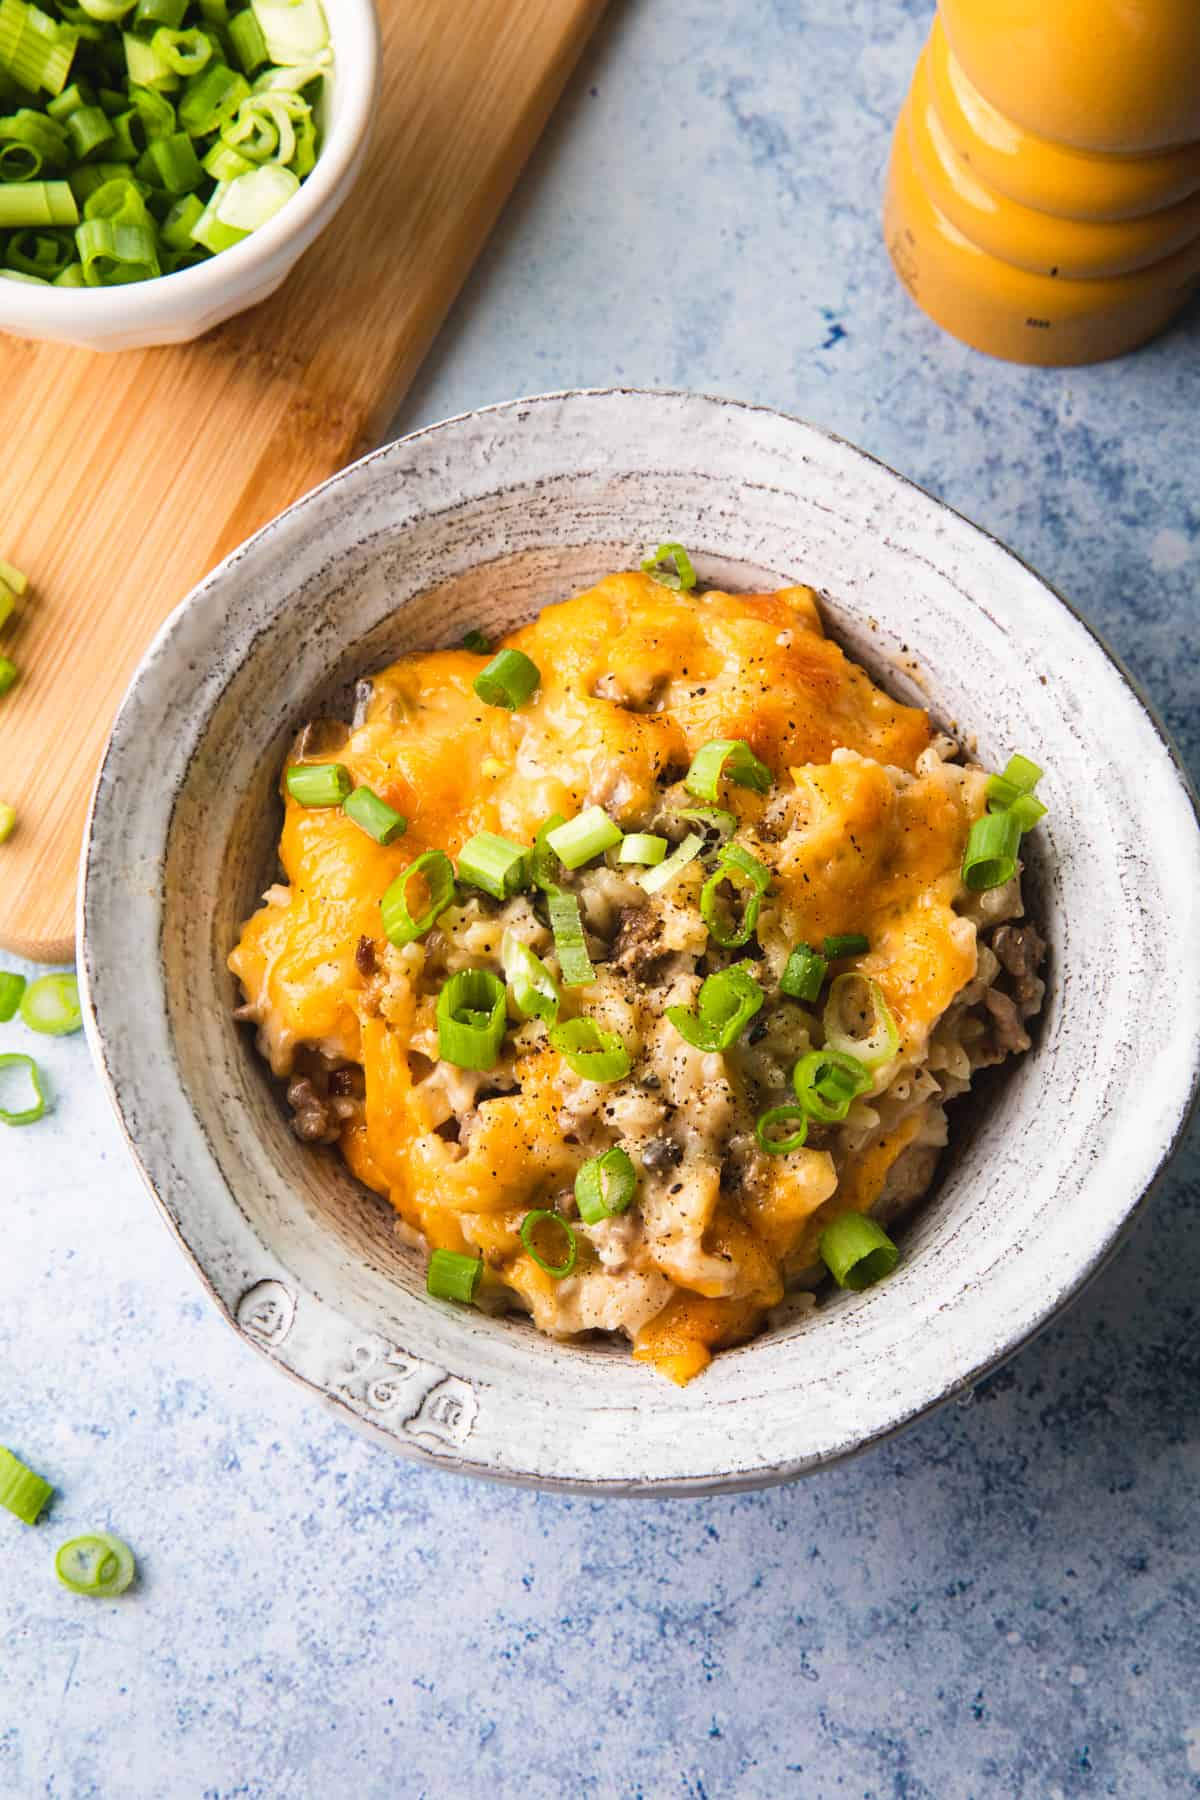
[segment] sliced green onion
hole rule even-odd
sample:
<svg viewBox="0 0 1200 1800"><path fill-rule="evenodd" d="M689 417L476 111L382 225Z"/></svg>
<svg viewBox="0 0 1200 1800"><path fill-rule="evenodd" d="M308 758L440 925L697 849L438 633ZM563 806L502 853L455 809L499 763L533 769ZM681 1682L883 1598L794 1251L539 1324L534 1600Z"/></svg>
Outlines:
<svg viewBox="0 0 1200 1800"><path fill-rule="evenodd" d="M29 1107L16 1111L0 1108L0 1124L16 1127L34 1123L47 1112L48 1102L41 1071L37 1063L27 1055L16 1053L0 1054L0 1069L23 1069L29 1078L34 1094L34 1101Z"/></svg>
<svg viewBox="0 0 1200 1800"><path fill-rule="evenodd" d="M1009 814L1017 823L1022 834L1031 830L1047 813L1047 807L1033 793L1021 793L1008 809Z"/></svg>
<svg viewBox="0 0 1200 1800"><path fill-rule="evenodd" d="M809 1052L796 1063L792 1076L793 1088L800 1106L811 1118L820 1123L839 1123L846 1118L853 1099L870 1090L873 1084L871 1072L856 1056L827 1049Z"/></svg>
<svg viewBox="0 0 1200 1800"><path fill-rule="evenodd" d="M575 870L621 842L623 834L599 805L593 805L571 820L549 831L546 840L549 847L568 870Z"/></svg>
<svg viewBox="0 0 1200 1800"><path fill-rule="evenodd" d="M518 1009L525 1017L538 1017L553 1025L557 1018L560 1005L560 995L552 974L541 959L507 928L501 939L501 960L506 982Z"/></svg>
<svg viewBox="0 0 1200 1800"><path fill-rule="evenodd" d="M994 774L990 776L986 784L985 793L989 811L1005 811L1020 797L1022 790L1002 776Z"/></svg>
<svg viewBox="0 0 1200 1800"><path fill-rule="evenodd" d="M472 968L460 971L449 978L441 989L436 1006L440 1058L462 1068L485 1070L492 1068L498 1059L506 1027L506 990L503 982L486 970Z"/></svg>
<svg viewBox="0 0 1200 1800"><path fill-rule="evenodd" d="M474 653L486 655L490 653L491 648L490 641L484 633L477 629L471 629L464 636L462 640L462 647Z"/></svg>
<svg viewBox="0 0 1200 1800"><path fill-rule="evenodd" d="M251 92L249 84L243 75L222 62L211 63L187 83L177 109L180 126L192 137L204 136L219 129L234 113Z"/></svg>
<svg viewBox="0 0 1200 1800"><path fill-rule="evenodd" d="M77 979L73 973L61 972L44 976L30 983L21 998L20 1009L22 1019L29 1028L43 1035L61 1036L73 1034L82 1027L82 1012Z"/></svg>
<svg viewBox="0 0 1200 1800"><path fill-rule="evenodd" d="M138 115L143 133L148 143L174 135L177 130L177 120L174 107L164 95L156 90L131 83L129 90L129 100L132 108Z"/></svg>
<svg viewBox="0 0 1200 1800"><path fill-rule="evenodd" d="M664 860L668 849L668 841L665 837L644 833L636 833L626 836L621 844L618 859L621 863L629 863L647 866L656 866Z"/></svg>
<svg viewBox="0 0 1200 1800"><path fill-rule="evenodd" d="M272 164L254 168L229 180L216 205L216 216L219 223L227 228L249 233L258 229L277 213L300 188L299 179L291 170Z"/></svg>
<svg viewBox="0 0 1200 1800"><path fill-rule="evenodd" d="M79 108L67 115L63 122L76 160L85 161L113 143L114 133L112 125L102 108L97 105Z"/></svg>
<svg viewBox="0 0 1200 1800"><path fill-rule="evenodd" d="M73 241L67 233L28 229L12 233L8 246L7 260L10 267L46 281L54 281L71 262L73 257Z"/></svg>
<svg viewBox="0 0 1200 1800"><path fill-rule="evenodd" d="M504 901L522 889L528 881L528 853L520 846L492 832L482 831L474 835L462 846L458 857L457 874L459 880L479 888L498 900Z"/></svg>
<svg viewBox="0 0 1200 1800"><path fill-rule="evenodd" d="M725 809L714 806L700 806L696 807L676 809L675 816L681 819L695 821L703 825L707 831L714 831L720 839L726 839L732 836L738 827L738 820L735 814Z"/></svg>
<svg viewBox="0 0 1200 1800"><path fill-rule="evenodd" d="M780 991L790 998L811 1003L818 999L827 973L827 964L824 958L815 952L807 944L799 943L791 950L780 979Z"/></svg>
<svg viewBox="0 0 1200 1800"><path fill-rule="evenodd" d="M204 156L202 167L204 173L212 177L220 184L225 185L240 176L251 172L255 166L249 159L223 141L218 138ZM236 241L246 234L241 232ZM215 223L215 210L213 217Z"/></svg>
<svg viewBox="0 0 1200 1800"><path fill-rule="evenodd" d="M32 92L39 89L56 96L65 87L75 52L77 38L75 32L24 0L0 0L0 66L19 86Z"/></svg>
<svg viewBox="0 0 1200 1800"><path fill-rule="evenodd" d="M630 1072L632 1060L624 1041L616 1032L601 1027L591 1018L584 1016L553 1026L549 1034L551 1044L562 1056L574 1073L584 1079L600 1083L609 1083L623 1080Z"/></svg>
<svg viewBox="0 0 1200 1800"><path fill-rule="evenodd" d="M560 813L555 813L547 818L537 833L530 854L529 872L533 884L548 894L557 890L561 882L562 866L548 844L549 833L566 822Z"/></svg>
<svg viewBox="0 0 1200 1800"><path fill-rule="evenodd" d="M637 1186L637 1171L627 1152L618 1145L592 1158L583 1164L577 1173L574 1186L575 1197L581 1219L588 1225L596 1225L605 1219L625 1213L633 1201Z"/></svg>
<svg viewBox="0 0 1200 1800"><path fill-rule="evenodd" d="M180 27L186 13L188 0L138 0L133 22L135 30L150 31L159 24L164 24L174 29Z"/></svg>
<svg viewBox="0 0 1200 1800"><path fill-rule="evenodd" d="M12 228L46 226L75 226L79 216L74 194L66 181L27 181L0 183L0 228ZM1 8L7 0L0 0Z"/></svg>
<svg viewBox="0 0 1200 1800"><path fill-rule="evenodd" d="M95 1533L73 1539L60 1548L54 1561L59 1580L73 1593L89 1597L110 1598L123 1593L133 1582L136 1567L132 1551L123 1541L109 1533Z"/></svg>
<svg viewBox="0 0 1200 1800"><path fill-rule="evenodd" d="M122 38L128 80L131 85L150 90L174 92L182 86L180 79L150 41L126 30Z"/></svg>
<svg viewBox="0 0 1200 1800"><path fill-rule="evenodd" d="M537 1265L555 1280L562 1280L569 1276L576 1266L578 1247L574 1231L568 1222L557 1213L546 1210L535 1210L525 1215L520 1227L520 1236L525 1249ZM544 1258L535 1246L534 1237L539 1227L548 1223L562 1233L565 1239L565 1249L561 1260L553 1263Z"/></svg>
<svg viewBox="0 0 1200 1800"><path fill-rule="evenodd" d="M0 802L0 845L10 838L15 828L17 821L17 812L9 803Z"/></svg>
<svg viewBox="0 0 1200 1800"><path fill-rule="evenodd" d="M207 37L197 29L181 30L163 26L156 29L151 40L152 47L173 72L181 76L190 77L199 74L212 59L213 49Z"/></svg>
<svg viewBox="0 0 1200 1800"><path fill-rule="evenodd" d="M870 950L869 937L860 933L848 933L839 935L825 936L823 944L823 955L830 961L863 954Z"/></svg>
<svg viewBox="0 0 1200 1800"><path fill-rule="evenodd" d="M547 894L547 907L563 982L567 986L585 985L595 980L595 972L587 949L579 903L574 893L554 889Z"/></svg>
<svg viewBox="0 0 1200 1800"><path fill-rule="evenodd" d="M707 1053L720 1052L731 1048L744 1028L763 1006L764 995L757 981L742 965L737 964L707 977L700 990L695 1011L681 1006L667 1007L665 1016L692 1047Z"/></svg>
<svg viewBox="0 0 1200 1800"><path fill-rule="evenodd" d="M164 244L173 252L186 252L191 249L193 243L192 232L205 211L204 204L195 193L182 196L173 204L164 217L160 227L160 234Z"/></svg>
<svg viewBox="0 0 1200 1800"><path fill-rule="evenodd" d="M531 659L519 650L507 649L499 651L473 681L473 687L476 694L485 704L509 710L516 710L533 694L540 681L540 672Z"/></svg>
<svg viewBox="0 0 1200 1800"><path fill-rule="evenodd" d="M890 1274L896 1266L899 1256L898 1247L873 1219L861 1213L846 1213L835 1218L823 1231L819 1240L819 1253L839 1286L860 1292Z"/></svg>
<svg viewBox="0 0 1200 1800"><path fill-rule="evenodd" d="M202 184L204 172L189 138L183 132L153 140L139 158L135 168L138 176L152 186L175 197L190 195Z"/></svg>
<svg viewBox="0 0 1200 1800"><path fill-rule="evenodd" d="M341 806L352 793L354 785L352 774L344 765L337 763L315 764L300 763L291 765L286 772L286 785L289 795L302 806L308 808L323 808Z"/></svg>
<svg viewBox="0 0 1200 1800"><path fill-rule="evenodd" d="M386 846L397 840L407 830L407 819L376 795L369 787L361 786L352 791L343 803L343 811L365 832L379 844Z"/></svg>
<svg viewBox="0 0 1200 1800"><path fill-rule="evenodd" d="M242 72L249 78L270 61L265 40L260 26L251 9L247 8L230 19L227 29L229 39Z"/></svg>
<svg viewBox="0 0 1200 1800"><path fill-rule="evenodd" d="M427 1292L434 1297L469 1304L474 1302L483 1272L483 1258L443 1249L435 1249L430 1256L427 1272Z"/></svg>
<svg viewBox="0 0 1200 1800"><path fill-rule="evenodd" d="M974 821L969 832L961 869L962 880L970 891L981 891L1005 885L1015 875L1022 827L1011 810L988 814Z"/></svg>
<svg viewBox="0 0 1200 1800"><path fill-rule="evenodd" d="M760 1148L769 1155L785 1155L803 1147L807 1138L808 1120L805 1111L799 1105L785 1104L767 1110L756 1120L755 1135ZM775 1135L782 1129L785 1135Z"/></svg>
<svg viewBox="0 0 1200 1800"><path fill-rule="evenodd" d="M644 891L650 894L661 892L700 854L704 844L704 837L698 833L689 833L664 861L635 878Z"/></svg>
<svg viewBox="0 0 1200 1800"><path fill-rule="evenodd" d="M76 261L69 264L55 279L53 284L62 287L82 287L86 285L82 264Z"/></svg>
<svg viewBox="0 0 1200 1800"><path fill-rule="evenodd" d="M1043 775L1043 770L1030 759L1020 754L1014 754L1009 759L1001 778L1021 793L1030 793L1035 789Z"/></svg>
<svg viewBox="0 0 1200 1800"><path fill-rule="evenodd" d="M303 66L319 60L328 52L329 38L328 29L319 0L251 0L251 9L261 29L271 63L286 66Z"/></svg>
<svg viewBox="0 0 1200 1800"><path fill-rule="evenodd" d="M139 188L124 170L121 176L104 182L88 196L83 204L84 220L104 219L115 225L147 225L151 218Z"/></svg>
<svg viewBox="0 0 1200 1800"><path fill-rule="evenodd" d="M654 554L643 561L641 565L642 570L658 583L675 591L689 591L695 587L697 578L695 570L687 552L681 544L672 541L660 544ZM674 569L670 570L660 566L669 560L674 562Z"/></svg>
<svg viewBox="0 0 1200 1800"><path fill-rule="evenodd" d="M64 170L71 159L66 131L58 121L31 108L23 108L0 119L0 180L6 182L23 182L35 178L45 169Z"/></svg>
<svg viewBox="0 0 1200 1800"><path fill-rule="evenodd" d="M827 1048L856 1058L870 1070L886 1062L896 1053L899 1043L899 1032L878 982L856 972L837 976L831 985L823 1016Z"/></svg>
<svg viewBox="0 0 1200 1800"><path fill-rule="evenodd" d="M76 232L76 242L86 284L90 286L107 286L122 285L156 277L161 273L152 227L136 225L114 225L105 219L89 219L80 224Z"/></svg>
<svg viewBox="0 0 1200 1800"><path fill-rule="evenodd" d="M700 898L701 916L715 942L726 948L738 947L747 942L756 929L762 898L770 884L771 874L767 867L740 846L732 844L724 847L714 873L705 881ZM725 880L745 895L740 923L735 914L729 923L722 914L720 888Z"/></svg>
<svg viewBox="0 0 1200 1800"><path fill-rule="evenodd" d="M29 1468L7 1448L0 1446L0 1506L17 1517L23 1524L34 1525L53 1493L53 1486Z"/></svg>
<svg viewBox="0 0 1200 1800"><path fill-rule="evenodd" d="M772 775L768 767L757 758L744 740L709 740L697 753L684 780L686 790L704 800L716 802L722 777L764 794L771 785Z"/></svg>
<svg viewBox="0 0 1200 1800"><path fill-rule="evenodd" d="M384 932L391 943L401 947L427 933L454 898L454 870L449 858L442 850L434 849L421 854L392 881L380 902ZM415 915L411 912L407 896L409 883L415 877L423 881L428 893L428 905L422 913Z"/></svg>
<svg viewBox="0 0 1200 1800"><path fill-rule="evenodd" d="M0 1023L5 1023L11 1020L15 1014L27 984L25 976L9 971L0 971Z"/></svg>

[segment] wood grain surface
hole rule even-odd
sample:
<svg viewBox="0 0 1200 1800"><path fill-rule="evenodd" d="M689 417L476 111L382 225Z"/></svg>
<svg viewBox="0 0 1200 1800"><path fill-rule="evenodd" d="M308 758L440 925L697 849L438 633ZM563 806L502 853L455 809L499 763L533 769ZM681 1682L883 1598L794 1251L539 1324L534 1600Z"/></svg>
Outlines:
<svg viewBox="0 0 1200 1800"><path fill-rule="evenodd" d="M0 338L0 415L6 422L0 478L0 554L27 572L32 585L2 645L21 667L22 681L0 703L0 798L18 808L18 828L0 851L0 945L38 960L66 960L72 953L76 870L88 797L109 725L136 662L163 618L220 558L289 503L378 441L463 281L604 5L599 0L381 0L384 64L381 114L365 171L342 211L274 298L188 346L104 355ZM146 777L153 780L154 746L147 746Z"/></svg>

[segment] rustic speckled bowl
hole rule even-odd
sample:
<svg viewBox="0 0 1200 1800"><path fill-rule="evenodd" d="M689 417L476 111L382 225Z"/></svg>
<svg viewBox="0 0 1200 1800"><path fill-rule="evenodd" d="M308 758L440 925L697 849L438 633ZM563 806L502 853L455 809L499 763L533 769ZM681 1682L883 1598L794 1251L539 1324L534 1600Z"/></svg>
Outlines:
<svg viewBox="0 0 1200 1800"><path fill-rule="evenodd" d="M148 1187L219 1308L250 1344L398 1449L453 1469L588 1490L692 1491L781 1481L866 1446L969 1385L1050 1319L1107 1259L1170 1154L1190 1103L1200 1052L1200 842L1192 798L1153 717L1084 624L1031 571L974 526L850 446L775 412L689 395L610 391L520 401L437 425L369 456L302 500L229 558L176 611L152 645L121 708L99 778L86 843L80 929L92 1046ZM803 579L827 594L827 622L848 648L896 691L972 737L989 764L1019 747L1045 766L1050 819L1031 844L1028 897L1052 944L1050 989L1036 1049L963 1105L937 1190L906 1232L901 1266L887 1283L786 1320L679 1391L616 1349L553 1343L530 1328L428 1300L421 1258L398 1243L386 1205L353 1182L333 1153L302 1149L246 1031L234 1025L226 952L272 874L278 767L291 732L315 709L346 704L354 679L405 649L456 641L467 626L501 627L639 558L664 536L689 545L703 580L746 586Z"/></svg>

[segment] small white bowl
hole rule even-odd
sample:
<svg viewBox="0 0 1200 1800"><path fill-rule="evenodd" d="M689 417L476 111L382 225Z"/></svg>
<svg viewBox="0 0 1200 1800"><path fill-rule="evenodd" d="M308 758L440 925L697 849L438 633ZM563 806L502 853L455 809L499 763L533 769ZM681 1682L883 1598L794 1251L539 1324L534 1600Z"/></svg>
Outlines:
<svg viewBox="0 0 1200 1800"><path fill-rule="evenodd" d="M111 288L60 288L0 280L0 333L67 344L98 351L126 350L186 342L271 296L340 208L359 174L373 127L380 77L380 42L373 0L324 0L334 57L322 104L322 148L313 171L279 213L239 244L196 267L148 281Z"/></svg>
<svg viewBox="0 0 1200 1800"><path fill-rule="evenodd" d="M91 1044L138 1162L166 1218L224 1316L273 1361L404 1452L472 1472L596 1491L691 1491L780 1481L865 1446L973 1382L1054 1315L1111 1253L1174 1146L1193 1091L1200 1052L1200 836L1188 787L1144 702L1074 612L994 539L849 445L767 410L690 395L616 392L553 396L482 410L389 445L306 496L223 563L170 618L149 650L120 711L99 777L85 850L80 932ZM308 716L351 706L355 678L406 650L457 641L469 626L501 631L666 540L687 543L703 581L757 589L799 579L824 589L830 630L895 692L973 737L990 766L1018 748L1044 766L1049 817L1028 844L1027 903L1050 941L1049 987L1034 1049L959 1103L938 1188L906 1228L896 1274L862 1294L829 1294L814 1316L786 1318L679 1390L618 1348L551 1341L524 1324L433 1301L424 1293L424 1258L400 1243L390 1207L355 1183L337 1154L303 1148L289 1129L279 1090L232 1013L238 998L224 959L276 868L278 772L289 737Z"/></svg>

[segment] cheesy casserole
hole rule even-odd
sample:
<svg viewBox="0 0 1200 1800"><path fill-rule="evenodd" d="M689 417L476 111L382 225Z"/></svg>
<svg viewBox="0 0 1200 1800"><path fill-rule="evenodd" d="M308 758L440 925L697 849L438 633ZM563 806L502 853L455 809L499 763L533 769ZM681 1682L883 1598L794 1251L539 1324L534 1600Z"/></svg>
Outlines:
<svg viewBox="0 0 1200 1800"><path fill-rule="evenodd" d="M363 685L352 725L317 720L300 734L285 771L281 872L229 958L263 1054L287 1087L300 1137L338 1146L354 1174L394 1206L404 1235L433 1253L430 1290L496 1310L519 1308L550 1334L623 1333L639 1357L680 1383L699 1373L715 1350L749 1339L790 1289L813 1289L828 1271L857 1287L896 1260L885 1228L927 1189L947 1134L946 1107L978 1070L1030 1045L1025 1023L1042 1002L1041 941L1022 913L1012 801L1026 830L1042 809L1013 761L1011 783L964 764L924 711L897 704L826 636L810 588L751 595L694 591L683 554L674 587L658 571L615 574L488 647L408 655Z"/></svg>

